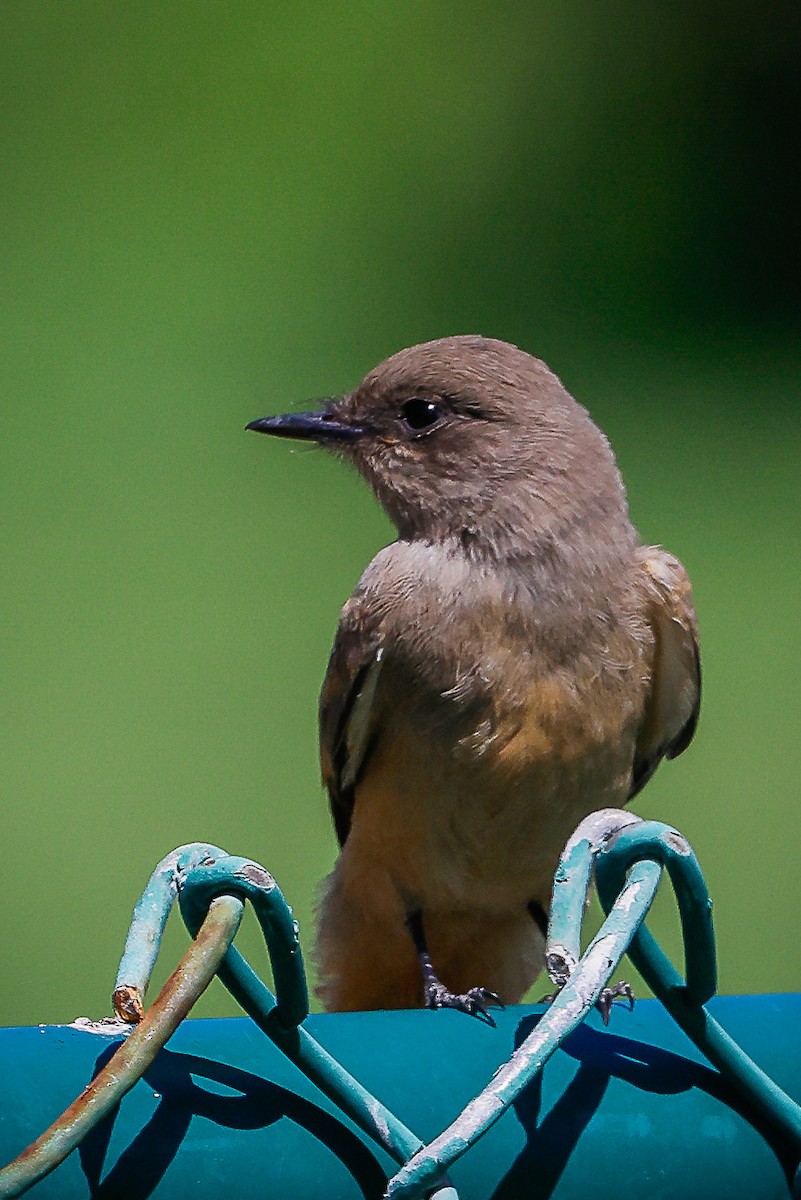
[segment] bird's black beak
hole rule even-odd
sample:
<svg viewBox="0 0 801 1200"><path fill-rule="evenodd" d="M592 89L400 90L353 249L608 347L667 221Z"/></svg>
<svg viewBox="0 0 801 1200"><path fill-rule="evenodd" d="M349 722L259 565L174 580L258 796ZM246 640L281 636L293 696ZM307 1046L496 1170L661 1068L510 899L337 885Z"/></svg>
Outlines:
<svg viewBox="0 0 801 1200"><path fill-rule="evenodd" d="M317 441L322 443L354 440L364 435L366 431L363 427L346 423L338 418L323 411L296 413L260 418L249 423L245 429L280 437Z"/></svg>

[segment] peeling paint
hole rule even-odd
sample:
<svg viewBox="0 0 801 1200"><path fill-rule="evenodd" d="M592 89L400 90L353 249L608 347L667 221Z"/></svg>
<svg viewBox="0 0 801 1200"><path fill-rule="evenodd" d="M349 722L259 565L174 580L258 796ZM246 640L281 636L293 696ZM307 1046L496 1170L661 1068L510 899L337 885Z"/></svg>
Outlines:
<svg viewBox="0 0 801 1200"><path fill-rule="evenodd" d="M265 868L254 862L248 862L238 869L234 874L247 882L266 891L271 891L275 889L276 885L275 879L272 876Z"/></svg>
<svg viewBox="0 0 801 1200"><path fill-rule="evenodd" d="M591 850L596 851L612 836L624 828L638 823L642 820L634 813L615 808L606 808L591 813L578 825L566 844L562 855L563 859L571 855L580 845L584 841L588 843Z"/></svg>
<svg viewBox="0 0 801 1200"><path fill-rule="evenodd" d="M386 1146L390 1146L392 1141L389 1128L384 1115L384 1109L380 1102L371 1097L367 1103L368 1110L379 1134L382 1142Z"/></svg>
<svg viewBox="0 0 801 1200"><path fill-rule="evenodd" d="M676 831L672 830L666 833L664 839L666 844L676 853L683 856L687 856L691 854L691 847L685 838Z"/></svg>
<svg viewBox="0 0 801 1200"><path fill-rule="evenodd" d="M113 1017L107 1017L97 1020L83 1016L79 1016L63 1027L70 1028L95 1035L115 1038L128 1035L134 1029L131 1024Z"/></svg>
<svg viewBox="0 0 801 1200"><path fill-rule="evenodd" d="M118 984L113 991L112 1002L117 1019L128 1024L135 1024L142 1020L144 1013L144 1008L142 995L140 989L134 985Z"/></svg>
<svg viewBox="0 0 801 1200"><path fill-rule="evenodd" d="M615 903L615 910L624 914L628 914L632 907L636 906L640 901L640 894L650 886L644 880L634 880L626 885ZM661 878L662 869L659 864L653 863L653 867L659 871L659 877Z"/></svg>
<svg viewBox="0 0 801 1200"><path fill-rule="evenodd" d="M577 958L564 944L558 944L548 949L546 956L546 970L552 981L558 986L562 986L571 977L577 966Z"/></svg>

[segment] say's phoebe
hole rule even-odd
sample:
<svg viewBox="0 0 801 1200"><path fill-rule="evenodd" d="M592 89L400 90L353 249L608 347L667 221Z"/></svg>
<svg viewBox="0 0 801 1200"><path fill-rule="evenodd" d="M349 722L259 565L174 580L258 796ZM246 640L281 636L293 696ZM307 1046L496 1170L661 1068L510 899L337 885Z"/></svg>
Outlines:
<svg viewBox="0 0 801 1200"><path fill-rule="evenodd" d="M375 368L355 390L317 411L262 418L247 428L283 437L309 439L334 451L363 474L398 530L398 539L375 556L342 611L320 701L321 761L341 853L324 889L318 928L319 996L330 1011L446 1005L485 1015L488 1002L517 1002L543 967L544 929L558 855L577 822L597 808L623 805L643 787L663 757L673 758L687 747L695 731L700 697L699 659L690 584L681 562L660 548L641 544L629 518L623 483L606 437L543 362L502 341L462 335L404 349Z"/></svg>

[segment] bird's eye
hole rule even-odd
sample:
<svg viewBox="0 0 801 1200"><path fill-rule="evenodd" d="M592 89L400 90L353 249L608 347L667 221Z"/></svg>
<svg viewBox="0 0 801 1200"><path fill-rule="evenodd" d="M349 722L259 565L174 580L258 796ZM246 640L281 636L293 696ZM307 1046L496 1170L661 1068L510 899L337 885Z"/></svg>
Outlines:
<svg viewBox="0 0 801 1200"><path fill-rule="evenodd" d="M442 410L437 404L423 398L415 397L405 402L401 410L402 419L411 430L415 432L421 431L435 424L442 417Z"/></svg>

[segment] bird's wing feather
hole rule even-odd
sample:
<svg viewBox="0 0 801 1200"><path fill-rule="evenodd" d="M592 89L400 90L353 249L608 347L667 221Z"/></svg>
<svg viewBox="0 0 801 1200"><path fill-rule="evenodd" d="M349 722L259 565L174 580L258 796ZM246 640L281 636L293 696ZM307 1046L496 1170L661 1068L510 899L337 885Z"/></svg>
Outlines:
<svg viewBox="0 0 801 1200"><path fill-rule="evenodd" d="M355 786L373 747L375 728L375 701L382 662L381 644L363 628L357 603L352 600L344 607L321 693L319 713L321 773L330 798L329 802L338 840L343 845L349 833L355 799Z"/></svg>
<svg viewBox="0 0 801 1200"><path fill-rule="evenodd" d="M641 553L642 580L647 598L647 611L654 637L654 655L650 690L635 750L630 798L637 794L651 776L663 757L671 759L682 753L692 740L697 725L701 692L701 673L696 621L690 581L682 565L676 558L657 547L644 547Z"/></svg>

